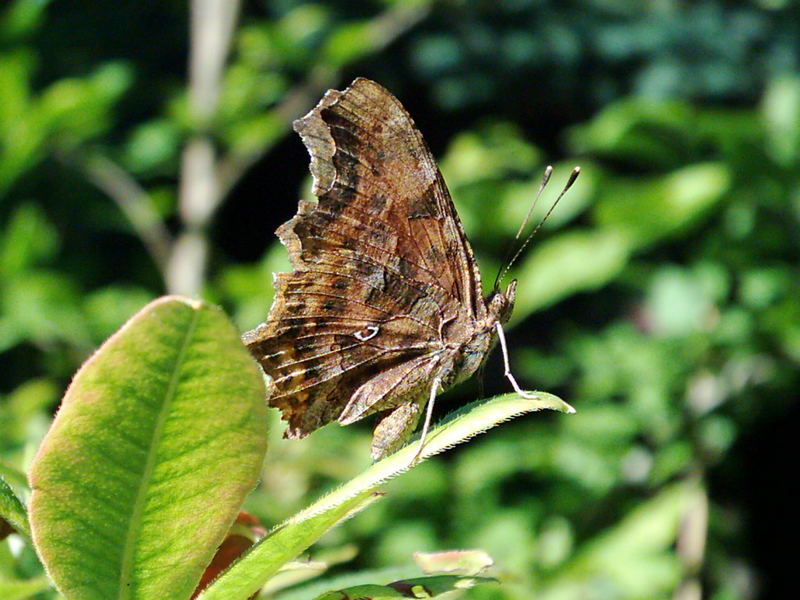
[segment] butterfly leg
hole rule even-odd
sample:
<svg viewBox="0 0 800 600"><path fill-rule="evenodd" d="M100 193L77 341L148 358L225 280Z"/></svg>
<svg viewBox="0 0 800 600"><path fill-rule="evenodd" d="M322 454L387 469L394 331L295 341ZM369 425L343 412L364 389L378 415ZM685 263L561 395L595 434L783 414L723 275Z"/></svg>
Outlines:
<svg viewBox="0 0 800 600"><path fill-rule="evenodd" d="M429 429L432 417L433 409L435 402L435 398L441 385L440 378L436 377L433 381L426 409L426 413L420 438L417 451L414 456L411 462L412 465L416 463L422 453Z"/></svg>
<svg viewBox="0 0 800 600"><path fill-rule="evenodd" d="M478 384L478 398L483 398L485 395L485 385L486 363L485 358L481 363L478 369L476 377Z"/></svg>
<svg viewBox="0 0 800 600"><path fill-rule="evenodd" d="M504 375L510 382L515 392L521 396L527 398L536 398L536 395L521 389L511 372L507 346L502 326L499 321L496 324L496 328L501 348L502 355L504 363Z"/></svg>

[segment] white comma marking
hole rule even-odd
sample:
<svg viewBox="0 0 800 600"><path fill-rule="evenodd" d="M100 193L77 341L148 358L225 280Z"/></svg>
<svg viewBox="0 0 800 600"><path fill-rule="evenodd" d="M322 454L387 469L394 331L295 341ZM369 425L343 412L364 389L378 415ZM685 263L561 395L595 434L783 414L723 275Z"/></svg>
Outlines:
<svg viewBox="0 0 800 600"><path fill-rule="evenodd" d="M365 328L367 332L365 334L363 330L358 331L353 334L358 340L363 341L367 341L373 338L378 334L379 330L378 326L371 325L367 325Z"/></svg>

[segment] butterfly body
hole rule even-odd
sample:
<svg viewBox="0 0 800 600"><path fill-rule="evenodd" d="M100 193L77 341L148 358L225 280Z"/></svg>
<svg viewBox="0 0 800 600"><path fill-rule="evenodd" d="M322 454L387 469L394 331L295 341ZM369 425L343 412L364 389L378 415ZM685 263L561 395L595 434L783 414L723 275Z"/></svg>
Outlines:
<svg viewBox="0 0 800 600"><path fill-rule="evenodd" d="M275 275L275 299L265 322L242 337L273 382L269 403L281 409L288 423L287 437L301 437L334 420L346 425L379 412L373 440L372 457L381 458L398 448L413 431L429 398L474 374L497 339L498 325L506 322L513 308L515 284L484 299L474 257L442 177L422 137L400 102L379 84L358 78L344 91L330 90L313 110L294 124L310 153L316 202L301 201L296 215L276 231L289 253L293 271Z"/></svg>

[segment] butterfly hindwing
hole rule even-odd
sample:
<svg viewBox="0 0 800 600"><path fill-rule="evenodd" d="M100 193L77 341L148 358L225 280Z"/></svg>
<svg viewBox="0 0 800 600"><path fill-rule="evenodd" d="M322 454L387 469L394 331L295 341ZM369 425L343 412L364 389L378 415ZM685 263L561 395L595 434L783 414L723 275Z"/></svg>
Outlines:
<svg viewBox="0 0 800 600"><path fill-rule="evenodd" d="M377 456L394 447L392 437L414 426L439 368L453 369L476 361L460 361L460 349L487 313L475 261L441 174L419 131L400 102L380 85L365 79L357 79L344 91L329 90L317 106L294 124L310 154L316 202L301 201L298 213L276 231L288 251L293 271L277 275L275 300L265 323L244 336L245 342L270 377L274 387L269 403L280 408L289 424L287 435L298 438L335 419L347 424L375 412L383 412L377 429L385 429L384 440L372 449ZM485 351L477 345L473 355Z"/></svg>

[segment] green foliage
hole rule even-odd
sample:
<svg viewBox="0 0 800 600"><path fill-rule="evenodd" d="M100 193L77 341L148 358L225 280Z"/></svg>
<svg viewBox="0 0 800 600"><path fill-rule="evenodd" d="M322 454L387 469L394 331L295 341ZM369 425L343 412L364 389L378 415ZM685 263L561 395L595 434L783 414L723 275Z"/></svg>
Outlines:
<svg viewBox="0 0 800 600"><path fill-rule="evenodd" d="M517 102L520 94L533 94L533 102L552 106L576 104L576 98L596 108L627 93L650 98L691 98L705 100L751 97L769 74L796 69L794 37L797 31L797 8L790 2L743 3L732 5L709 0L687 3L670 0L656 4L599 0L587 0L578 4L544 0L515 0L495 3L464 2L451 10L440 9L428 25L412 34L407 52L412 62L411 75L421 80L438 103L450 109Z"/></svg>
<svg viewBox="0 0 800 600"><path fill-rule="evenodd" d="M188 597L238 512L244 497L257 482L266 447L264 438L265 416L263 379L220 310L177 298L165 298L146 307L105 343L81 368L66 394L54 424L43 441L31 468L31 525L37 550L59 590L68 598L117 598Z"/></svg>
<svg viewBox="0 0 800 600"><path fill-rule="evenodd" d="M29 536L30 532L24 507L22 503L14 493L11 487L0 476L0 523L5 522L9 524L16 532Z"/></svg>
<svg viewBox="0 0 800 600"><path fill-rule="evenodd" d="M294 558L340 521L351 516L379 497L377 490L388 480L409 469L418 451L418 442L412 441L404 448L372 466L359 475L278 526L200 596L201 600L209 600L236 597L247 597L259 589L288 561ZM431 430L418 460L433 456L502 422L524 413L546 409L571 412L571 408L558 398L540 392L534 399L510 395L488 401L482 401L454 415L444 424ZM450 589L463 581L457 579L438 582L442 589Z"/></svg>
<svg viewBox="0 0 800 600"><path fill-rule="evenodd" d="M219 309L178 297L166 297L149 304L116 333L83 365L68 389L54 423L46 435L31 466L30 528L24 507L10 487L0 478L0 516L26 537L30 535L52 581L66 598L150 598L156 596L188 598L230 527L246 495L256 484L266 448L264 386L256 365ZM248 598L331 528L381 497L376 488L410 467L419 449L415 442L371 468L277 527L199 595L202 600ZM547 408L568 412L573 409L553 396L543 393L534 398L504 397L480 404L432 430L418 460L430 457L516 415ZM478 583L470 578L449 575L402 582L411 590L421 589L431 596ZM480 571L480 556L458 555L434 563L438 570ZM41 589L38 581L8 588L8 594Z"/></svg>
<svg viewBox="0 0 800 600"><path fill-rule="evenodd" d="M38 594L47 590L51 584L46 577L41 577L34 580L21 581L5 580L0 579L0 593L5 600L24 600L35 597Z"/></svg>
<svg viewBox="0 0 800 600"><path fill-rule="evenodd" d="M425 577L395 582L389 586L369 585L356 586L341 590L328 592L314 599L316 600L388 600L394 598L431 598L442 597L451 592L470 588L480 581L480 579L449 575Z"/></svg>
<svg viewBox="0 0 800 600"><path fill-rule="evenodd" d="M0 135L0 196L4 195L18 178L30 169L50 151L68 151L108 130L111 108L130 84L130 75L126 67L120 64L107 64L83 79L64 79L56 82L36 95L31 92L34 59L29 52L19 50L0 54Z"/></svg>

